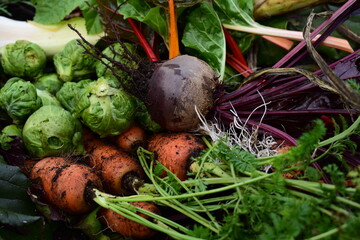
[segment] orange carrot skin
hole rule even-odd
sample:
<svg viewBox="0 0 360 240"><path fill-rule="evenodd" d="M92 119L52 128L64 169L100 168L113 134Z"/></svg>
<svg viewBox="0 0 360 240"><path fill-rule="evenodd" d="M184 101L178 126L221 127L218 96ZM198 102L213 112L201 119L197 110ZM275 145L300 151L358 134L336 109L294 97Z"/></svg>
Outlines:
<svg viewBox="0 0 360 240"><path fill-rule="evenodd" d="M51 197L53 202L61 209L69 213L76 214L81 214L89 212L94 207L87 202L87 186L101 190L102 190L102 183L98 175L90 168L84 165L77 164L73 164L68 167L63 169L56 180L53 184Z"/></svg>
<svg viewBox="0 0 360 240"><path fill-rule="evenodd" d="M104 139L100 139L98 135L97 135L93 132L90 130L86 128L85 127L83 133L83 137L84 147L86 152L90 152L95 148L104 144Z"/></svg>
<svg viewBox="0 0 360 240"><path fill-rule="evenodd" d="M131 153L135 152L138 147L143 145L145 141L146 135L145 131L139 126L135 124L134 124L121 134L112 138L112 142L123 150Z"/></svg>
<svg viewBox="0 0 360 240"><path fill-rule="evenodd" d="M126 218L111 210L103 208L98 212L103 218L104 221L111 230L115 232L119 233L126 238L139 239L154 239L157 233L156 231L152 229L140 224ZM130 204L160 215L160 210L154 204L147 202L130 202ZM141 213L137 214L149 220L151 218Z"/></svg>
<svg viewBox="0 0 360 240"><path fill-rule="evenodd" d="M98 175L89 167L85 165L73 163L70 162L64 158L55 157L53 158L49 157L42 160L35 164L30 175L31 179L40 179L45 195L45 199L51 204L69 214L83 214L89 212L93 207L87 200L88 187L95 188L102 190L102 183Z"/></svg>
<svg viewBox="0 0 360 240"><path fill-rule="evenodd" d="M204 144L199 138L194 135L190 133L158 133L153 136L149 141L147 149L155 154L156 159L173 173L181 180L187 179L187 171L190 164L190 158L195 155L205 148Z"/></svg>
<svg viewBox="0 0 360 240"><path fill-rule="evenodd" d="M46 157L39 161L34 165L33 166L30 173L30 178L33 182L37 182L38 179L42 187L44 196L40 196L46 200L48 201L50 200L51 188L51 179L55 176L56 172L60 170L62 166L68 164L68 163L65 158L59 157Z"/></svg>
<svg viewBox="0 0 360 240"><path fill-rule="evenodd" d="M128 189L124 188L123 183L126 175L130 173L136 175L140 178L144 178L145 174L139 162L127 153L116 146L107 142L103 139L100 139L95 136L90 136L90 141L84 143L86 149L88 153L88 158L87 156L86 162L89 166L100 172L101 177L103 180L105 189L109 192L113 194L122 195L127 195L131 193Z"/></svg>
<svg viewBox="0 0 360 240"><path fill-rule="evenodd" d="M133 173L143 179L145 175L139 163L134 159L124 152L118 152L114 157L110 157L104 160L101 173L104 179L105 185L111 193L121 195L126 194L124 195L130 194L129 190L123 187L123 181L128 173Z"/></svg>
<svg viewBox="0 0 360 240"><path fill-rule="evenodd" d="M104 182L105 187L110 193L120 195L125 195L129 194L129 191L123 187L123 181L125 176L130 173L134 173L136 175L140 178L144 178L145 175L141 166L135 159L125 152L121 150L115 146L109 144L105 144L100 147L93 149L90 158L91 166L101 171L101 176Z"/></svg>

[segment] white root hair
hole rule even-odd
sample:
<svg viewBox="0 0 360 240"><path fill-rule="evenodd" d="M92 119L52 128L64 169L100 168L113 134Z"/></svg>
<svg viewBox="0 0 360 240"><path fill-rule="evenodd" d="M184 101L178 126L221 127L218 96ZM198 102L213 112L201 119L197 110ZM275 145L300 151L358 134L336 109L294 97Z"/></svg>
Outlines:
<svg viewBox="0 0 360 240"><path fill-rule="evenodd" d="M256 107L250 114L245 121L240 118L232 106L231 112L233 116L233 121L226 129L221 123L217 122L211 122L206 120L205 118L198 110L195 105L196 111L201 123L197 131L202 134L210 137L213 142L224 141L229 147L236 146L240 146L240 148L253 154L257 157L265 157L272 156L277 154L277 150L278 142L275 141L274 137L266 133L259 133L259 127L253 127L250 129L246 126L248 121L251 117L253 112L261 108L264 108L264 111L260 121L261 123L267 111L267 105L270 103L266 103L261 94L258 92L263 102L260 106Z"/></svg>

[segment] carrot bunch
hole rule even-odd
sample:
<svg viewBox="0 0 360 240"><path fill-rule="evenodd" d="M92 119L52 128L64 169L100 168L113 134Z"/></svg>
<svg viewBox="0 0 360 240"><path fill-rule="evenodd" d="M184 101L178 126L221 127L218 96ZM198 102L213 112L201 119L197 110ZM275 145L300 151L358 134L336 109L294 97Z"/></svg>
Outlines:
<svg viewBox="0 0 360 240"><path fill-rule="evenodd" d="M99 208L97 215L99 220L106 228L118 233L127 238L142 239L150 239L156 235L157 231L150 227L130 219L116 211L116 206L105 206L96 203L94 191L98 191L107 196L128 196L137 193L138 189L147 181L146 175L136 156L136 149L141 146L155 153L157 161L167 168L181 180L186 180L191 157L195 156L205 148L205 144L196 135L189 133L156 133L148 137L143 129L136 125L134 125L120 135L107 138L101 138L88 129L84 129L84 145L87 153L83 156L74 158L70 155L66 157L46 157L28 166L29 177L36 187L40 187L42 195L38 197L50 205L62 211L65 215L74 216L82 216L88 214L97 207ZM130 206L143 209L161 217L161 211L154 203L147 201L129 202ZM134 212L140 217L148 221L153 221L152 217L140 212ZM148 194L142 189L141 194Z"/></svg>

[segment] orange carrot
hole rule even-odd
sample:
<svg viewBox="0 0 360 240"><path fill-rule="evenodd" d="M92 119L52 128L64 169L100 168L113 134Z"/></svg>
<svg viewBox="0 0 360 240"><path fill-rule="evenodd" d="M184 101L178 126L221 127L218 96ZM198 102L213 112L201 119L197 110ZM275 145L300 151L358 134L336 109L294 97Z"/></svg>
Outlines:
<svg viewBox="0 0 360 240"><path fill-rule="evenodd" d="M128 219L111 210L103 208L99 212L100 215L109 228L113 231L119 233L126 238L139 239L154 239L157 233L156 231L148 227ZM147 202L129 202L133 205L154 213L160 214L160 210L154 204ZM150 221L150 217L141 213L137 213L142 217Z"/></svg>
<svg viewBox="0 0 360 240"><path fill-rule="evenodd" d="M198 138L194 135L190 133L158 133L153 136L149 141L147 149L155 154L157 160L173 173L181 180L185 180L187 177L187 172L190 165L190 158L195 155L205 148L204 143Z"/></svg>
<svg viewBox="0 0 360 240"><path fill-rule="evenodd" d="M131 126L125 131L119 135L112 137L112 142L123 150L131 153L136 151L139 146L143 146L145 141L146 136L145 132L141 127L136 124L135 124Z"/></svg>
<svg viewBox="0 0 360 240"><path fill-rule="evenodd" d="M86 128L84 128L83 135L83 139L84 147L86 152L90 152L95 148L103 144L104 143L104 139L100 139L98 135L97 135L93 132L90 130Z"/></svg>
<svg viewBox="0 0 360 240"><path fill-rule="evenodd" d="M104 182L105 189L111 193L120 195L132 193L133 189L127 185L127 181L132 178L138 178L142 179L145 175L141 166L136 160L124 151L112 144L108 143L102 139L98 139L94 136L87 139L91 139L89 143L84 143L85 147L88 153L88 157L85 162L90 166L99 171L102 178Z"/></svg>
<svg viewBox="0 0 360 240"><path fill-rule="evenodd" d="M53 205L67 213L72 214L81 214L89 212L93 207L90 200L89 191L94 188L101 190L102 188L102 182L96 173L89 167L81 164L73 163L61 157L48 157L41 160L33 166L30 177L33 181L40 179L44 194L44 199L51 205Z"/></svg>

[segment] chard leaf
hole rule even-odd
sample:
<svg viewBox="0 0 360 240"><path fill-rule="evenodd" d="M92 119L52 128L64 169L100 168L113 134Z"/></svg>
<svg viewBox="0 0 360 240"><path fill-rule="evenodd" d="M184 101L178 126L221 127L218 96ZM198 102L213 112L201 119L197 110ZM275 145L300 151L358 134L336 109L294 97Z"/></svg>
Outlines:
<svg viewBox="0 0 360 240"><path fill-rule="evenodd" d="M96 0L87 0L87 1L83 3L80 7L82 11L82 13L85 19L85 23L86 29L88 34L95 34L99 33L103 31L103 26L99 15L97 12L92 6L96 6Z"/></svg>
<svg viewBox="0 0 360 240"><path fill-rule="evenodd" d="M225 67L226 48L225 39L222 29L221 23L216 13L208 2L204 2L192 10L188 16L183 35L182 42L193 55L207 62L213 69L217 71L221 79L224 77Z"/></svg>
<svg viewBox="0 0 360 240"><path fill-rule="evenodd" d="M249 1L243 0L244 1L232 0L214 0L213 2L214 8L216 11L222 23L236 25L243 25L248 26L259 25L253 20L252 16L253 8L253 1Z"/></svg>
<svg viewBox="0 0 360 240"><path fill-rule="evenodd" d="M0 163L0 221L1 224L6 224L11 226L18 227L34 222L40 219L40 216L35 216L35 208L27 193L27 189L29 185L29 182L25 175L23 175L18 167L6 165Z"/></svg>
<svg viewBox="0 0 360 240"><path fill-rule="evenodd" d="M167 42L168 36L168 31L166 18L165 14L163 10L160 6L155 6L155 7L151 5L147 2L142 0L130 0L126 1L122 0L118 1L121 6L119 9L119 14L123 15L124 19L131 18L144 23L156 32Z"/></svg>
<svg viewBox="0 0 360 240"><path fill-rule="evenodd" d="M55 0L32 0L31 2L33 3L36 8L36 12L35 14L34 21L43 24L56 24L63 20L65 16L66 16L71 13L74 9L83 4L85 2L82 0L65 0L61 1Z"/></svg>

